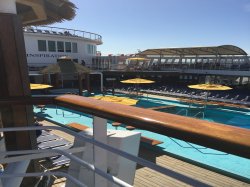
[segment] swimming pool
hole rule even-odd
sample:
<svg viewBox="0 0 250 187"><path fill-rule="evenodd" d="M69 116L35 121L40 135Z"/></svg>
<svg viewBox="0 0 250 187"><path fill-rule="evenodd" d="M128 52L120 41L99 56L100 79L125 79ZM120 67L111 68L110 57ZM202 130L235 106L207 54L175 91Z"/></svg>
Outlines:
<svg viewBox="0 0 250 187"><path fill-rule="evenodd" d="M136 129L136 131L141 132L143 136L149 137L161 141L165 143L156 146L167 154L177 155L188 160L222 170L230 174L236 175L250 180L250 160L215 150L211 149L205 147L180 140L144 130ZM232 125L244 128L250 128L250 110L246 109L241 109L229 107L207 106L205 110L205 119L211 121ZM92 127L93 120L91 116L74 111L63 108L57 108L54 106L48 106L45 111L41 112L40 109L34 109L34 111L38 116L46 118L51 121L53 121L65 125L72 122L77 122ZM163 108L164 112L177 113L184 115L192 116L200 111L195 110L201 106L199 105L192 105L191 107L186 103L173 100L166 100L162 99L141 97L137 105L139 107L148 108L161 106L168 105L172 105L176 107L164 109ZM108 125L108 129L116 129L111 125L112 121L109 120ZM118 127L119 130L127 130L123 127ZM196 108L194 111L193 108Z"/></svg>
<svg viewBox="0 0 250 187"><path fill-rule="evenodd" d="M159 111L182 115L184 116L193 117L219 123L250 129L250 109L244 108L239 108L229 107L214 105L207 105L204 109L204 105L200 104L191 104L191 105L186 102L182 102L177 100L166 100L154 98L150 98L142 97L137 104L138 107L148 108L160 106L171 105L175 106L175 107L157 110Z"/></svg>

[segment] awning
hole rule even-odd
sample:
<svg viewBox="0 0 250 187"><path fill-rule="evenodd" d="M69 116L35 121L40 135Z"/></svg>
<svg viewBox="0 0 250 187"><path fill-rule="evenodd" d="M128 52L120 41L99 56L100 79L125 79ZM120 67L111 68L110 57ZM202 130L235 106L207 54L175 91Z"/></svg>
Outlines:
<svg viewBox="0 0 250 187"><path fill-rule="evenodd" d="M242 49L236 46L230 45L220 45L222 46L206 47L198 47L178 48L164 48L152 49L148 49L137 54L140 55L153 55L162 56L166 55L173 56L184 56L203 55L215 55L213 56L220 55L247 55L247 53Z"/></svg>

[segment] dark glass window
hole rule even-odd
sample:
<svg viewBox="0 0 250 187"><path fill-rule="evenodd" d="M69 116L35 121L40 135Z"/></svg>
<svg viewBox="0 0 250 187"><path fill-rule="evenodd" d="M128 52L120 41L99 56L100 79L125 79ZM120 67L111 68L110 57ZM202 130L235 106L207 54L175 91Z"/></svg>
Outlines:
<svg viewBox="0 0 250 187"><path fill-rule="evenodd" d="M64 52L64 42L60 41L57 41L57 51L60 52Z"/></svg>
<svg viewBox="0 0 250 187"><path fill-rule="evenodd" d="M56 50L56 45L55 41L48 41L48 48L49 52L55 52Z"/></svg>
<svg viewBox="0 0 250 187"><path fill-rule="evenodd" d="M47 49L46 40L38 40L38 51L47 51Z"/></svg>
<svg viewBox="0 0 250 187"><path fill-rule="evenodd" d="M91 45L89 43L87 46L88 50L87 48L88 54L91 54Z"/></svg>
<svg viewBox="0 0 250 187"><path fill-rule="evenodd" d="M65 46L66 52L71 52L71 42L65 42Z"/></svg>
<svg viewBox="0 0 250 187"><path fill-rule="evenodd" d="M72 43L72 51L73 53L77 53L78 52L77 43Z"/></svg>

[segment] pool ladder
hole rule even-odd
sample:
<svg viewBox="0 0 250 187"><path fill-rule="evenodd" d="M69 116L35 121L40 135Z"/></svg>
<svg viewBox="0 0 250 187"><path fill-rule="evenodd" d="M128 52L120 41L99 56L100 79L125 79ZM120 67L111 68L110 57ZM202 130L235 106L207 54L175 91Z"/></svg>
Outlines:
<svg viewBox="0 0 250 187"><path fill-rule="evenodd" d="M61 109L62 111L62 113L59 113L58 111L60 108L59 109L57 105L56 107L56 114L58 115L62 115L64 118L66 116L64 112L65 111ZM72 111L70 115L74 115L74 113ZM79 117L81 117L81 114L79 114Z"/></svg>
<svg viewBox="0 0 250 187"><path fill-rule="evenodd" d="M201 115L202 119L206 118L205 117L205 113L200 111L201 112L196 113L193 117L198 117L196 116Z"/></svg>
<svg viewBox="0 0 250 187"><path fill-rule="evenodd" d="M186 109L183 109L179 110L176 114L178 115L179 113L179 115L183 112L185 112L185 116L188 116L188 110Z"/></svg>

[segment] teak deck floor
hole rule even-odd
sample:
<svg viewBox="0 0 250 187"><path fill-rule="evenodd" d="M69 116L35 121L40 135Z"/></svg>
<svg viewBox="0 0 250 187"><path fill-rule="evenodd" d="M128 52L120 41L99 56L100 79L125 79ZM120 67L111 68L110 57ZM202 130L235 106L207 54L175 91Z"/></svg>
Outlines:
<svg viewBox="0 0 250 187"><path fill-rule="evenodd" d="M161 153L147 149L141 146L140 153L140 157L148 160L158 164L172 170L195 179L204 183L210 186L228 186L236 187L241 186L250 186L250 184L237 180L215 172L199 167L177 159L166 155L162 155ZM134 183L134 187L183 187L190 186L173 178L166 176L148 168L139 166L137 168Z"/></svg>

